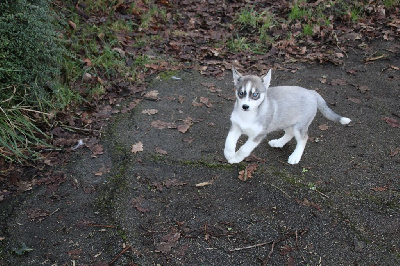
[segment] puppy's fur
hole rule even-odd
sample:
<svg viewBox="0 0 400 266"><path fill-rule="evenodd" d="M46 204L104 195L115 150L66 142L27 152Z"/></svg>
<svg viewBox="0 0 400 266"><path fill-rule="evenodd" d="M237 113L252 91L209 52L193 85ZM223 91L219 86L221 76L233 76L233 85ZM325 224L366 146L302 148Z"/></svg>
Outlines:
<svg viewBox="0 0 400 266"><path fill-rule="evenodd" d="M268 133L279 130L284 130L285 134L281 138L269 141L269 145L273 147L281 148L295 136L297 143L296 148L289 158L288 163L293 164L297 164L300 160L307 142L308 136L308 128L315 116L318 109L327 119L340 123L344 125L350 123L350 119L339 115L332 111L327 105L325 101L317 92L300 87L294 86L289 86L269 87L271 78L271 69L265 77L261 77L251 75L243 76L233 67L233 80L235 88L236 100L233 111L230 118L232 125L226 140L224 152L225 157L231 164L240 162L249 155L256 146L265 138ZM236 144L239 138L243 134L247 135L248 139L245 144L236 152Z"/></svg>

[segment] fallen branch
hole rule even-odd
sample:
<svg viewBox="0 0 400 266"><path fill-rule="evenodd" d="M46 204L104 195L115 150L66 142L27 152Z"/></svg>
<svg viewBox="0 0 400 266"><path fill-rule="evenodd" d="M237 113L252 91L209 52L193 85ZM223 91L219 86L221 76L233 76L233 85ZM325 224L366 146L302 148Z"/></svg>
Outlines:
<svg viewBox="0 0 400 266"><path fill-rule="evenodd" d="M96 224L89 224L86 226L99 227L110 228L114 228L116 227L112 225L108 225Z"/></svg>
<svg viewBox="0 0 400 266"><path fill-rule="evenodd" d="M244 250L253 248L267 245L268 244L274 244L274 241L268 241L270 242L265 242L249 246L241 247L242 248L237 248L229 250L231 252Z"/></svg>
<svg viewBox="0 0 400 266"><path fill-rule="evenodd" d="M388 56L385 54L382 55L374 57L370 57L365 59L365 62L374 61L385 58Z"/></svg>
<svg viewBox="0 0 400 266"><path fill-rule="evenodd" d="M110 265L114 264L118 258L122 255L127 251L133 247L130 245L129 245L121 251L109 264Z"/></svg>

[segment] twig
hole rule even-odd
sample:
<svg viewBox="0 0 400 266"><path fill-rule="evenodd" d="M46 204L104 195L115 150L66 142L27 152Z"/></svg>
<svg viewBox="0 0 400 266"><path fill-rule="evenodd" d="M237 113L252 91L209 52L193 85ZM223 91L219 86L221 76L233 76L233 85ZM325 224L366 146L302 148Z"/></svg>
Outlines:
<svg viewBox="0 0 400 266"><path fill-rule="evenodd" d="M276 241L272 241L268 242L265 242L249 246L238 248L228 250L231 252L244 250L253 248L268 245L266 244L271 244L272 242L272 244Z"/></svg>
<svg viewBox="0 0 400 266"><path fill-rule="evenodd" d="M328 198L330 197L316 189L314 190L316 191L322 195L323 196L327 198Z"/></svg>
<svg viewBox="0 0 400 266"><path fill-rule="evenodd" d="M108 225L96 224L88 224L88 226L97 227L111 228L115 228L116 227L112 225Z"/></svg>
<svg viewBox="0 0 400 266"><path fill-rule="evenodd" d="M385 58L388 56L385 54L382 55L374 57L370 57L365 59L365 62L374 61Z"/></svg>
<svg viewBox="0 0 400 266"><path fill-rule="evenodd" d="M292 197L280 188L272 184L270 185L273 187L274 187L279 190L289 198L290 198Z"/></svg>
<svg viewBox="0 0 400 266"><path fill-rule="evenodd" d="M263 264L261 265L265 266L267 265L272 256L274 250L275 244L278 242L274 241L272 244L270 252L269 251L268 256L266 260L264 262L263 260Z"/></svg>
<svg viewBox="0 0 400 266"><path fill-rule="evenodd" d="M132 247L133 246L129 245L121 251L109 264L110 265L114 264L118 258L128 250L132 248Z"/></svg>

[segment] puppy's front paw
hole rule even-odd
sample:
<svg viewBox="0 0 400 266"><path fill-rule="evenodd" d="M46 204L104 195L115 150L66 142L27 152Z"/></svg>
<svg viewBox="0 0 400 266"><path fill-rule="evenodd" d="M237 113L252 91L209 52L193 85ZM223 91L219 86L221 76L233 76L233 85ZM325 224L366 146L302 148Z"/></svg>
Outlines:
<svg viewBox="0 0 400 266"><path fill-rule="evenodd" d="M278 148L282 148L284 145L279 139L275 139L268 142L268 144L272 147Z"/></svg>
<svg viewBox="0 0 400 266"><path fill-rule="evenodd" d="M231 164L233 164L241 162L243 159L243 158L234 157L230 159L227 161Z"/></svg>
<svg viewBox="0 0 400 266"><path fill-rule="evenodd" d="M224 151L224 155L225 157L228 161L234 157L235 156L235 152L232 152Z"/></svg>
<svg viewBox="0 0 400 266"><path fill-rule="evenodd" d="M293 165L294 164L298 164L301 158L301 155L295 154L293 154L289 156L288 163Z"/></svg>

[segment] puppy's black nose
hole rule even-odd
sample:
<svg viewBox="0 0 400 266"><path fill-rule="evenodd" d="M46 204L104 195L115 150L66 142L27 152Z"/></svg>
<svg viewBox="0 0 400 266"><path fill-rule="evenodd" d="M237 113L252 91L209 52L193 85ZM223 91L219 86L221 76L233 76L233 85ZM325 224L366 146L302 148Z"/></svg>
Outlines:
<svg viewBox="0 0 400 266"><path fill-rule="evenodd" d="M245 104L242 105L243 110L248 110L249 108L249 106Z"/></svg>

